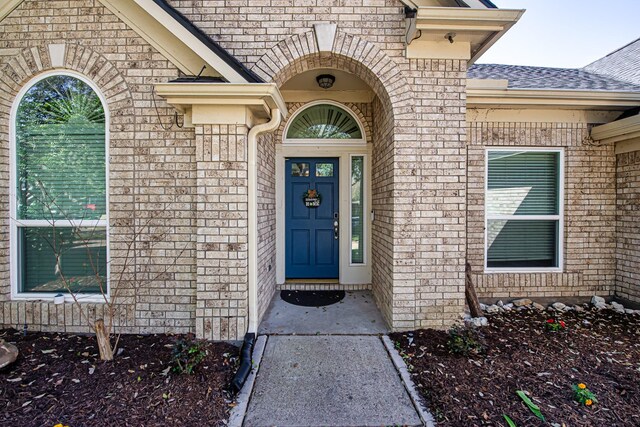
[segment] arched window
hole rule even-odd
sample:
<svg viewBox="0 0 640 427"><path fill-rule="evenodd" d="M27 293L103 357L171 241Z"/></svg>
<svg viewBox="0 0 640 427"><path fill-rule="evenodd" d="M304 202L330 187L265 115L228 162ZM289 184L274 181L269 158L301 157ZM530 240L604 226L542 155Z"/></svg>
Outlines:
<svg viewBox="0 0 640 427"><path fill-rule="evenodd" d="M326 103L325 102L310 105L299 112L291 119L286 132L286 139L291 140L307 140L314 139L343 141L348 139L352 142L364 142L364 137L361 125L355 117L344 108L333 103Z"/></svg>
<svg viewBox="0 0 640 427"><path fill-rule="evenodd" d="M96 90L82 77L70 74L55 74L40 78L23 89L15 111L14 126L15 144L13 170L13 187L16 193L12 199L13 239L17 293L107 293L107 196L106 173L106 117L104 105Z"/></svg>

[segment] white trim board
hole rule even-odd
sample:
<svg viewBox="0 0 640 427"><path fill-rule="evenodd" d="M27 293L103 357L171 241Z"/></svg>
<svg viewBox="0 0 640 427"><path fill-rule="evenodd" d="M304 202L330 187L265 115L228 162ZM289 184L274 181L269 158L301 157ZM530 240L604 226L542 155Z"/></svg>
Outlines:
<svg viewBox="0 0 640 427"><path fill-rule="evenodd" d="M164 10L154 0L98 0L130 27L184 73L188 75L198 75L203 66L208 66L202 74L208 76L220 76L232 83L244 83L248 81Z"/></svg>
<svg viewBox="0 0 640 427"><path fill-rule="evenodd" d="M484 166L484 252L483 261L484 273L530 273L551 272L562 273L564 266L564 218L565 204L564 200L565 194L565 148L529 147L485 147L484 154L485 157ZM559 153L560 156L559 173L558 215L522 216L517 217L521 220L554 220L558 221L558 244L557 249L558 267L525 267L521 268L515 267L487 267L489 246L488 237L488 225L489 217L487 209L488 182L489 160L489 152L498 152L496 151L519 152L550 152ZM505 220L512 219L512 215L492 215L490 219Z"/></svg>
<svg viewBox="0 0 640 427"><path fill-rule="evenodd" d="M339 284L367 284L371 282L371 215L371 144L355 147L315 146L312 142L306 147L298 145L289 147L285 144L276 144L276 282L279 286L284 284L286 279L285 268L286 223L285 216L285 162L287 158L304 157L315 157L337 158L339 162L339 220L340 224L350 224L350 158L355 155L361 155L365 157L365 205L364 209L365 241L365 264L351 264L350 245L350 226L340 226L339 261Z"/></svg>

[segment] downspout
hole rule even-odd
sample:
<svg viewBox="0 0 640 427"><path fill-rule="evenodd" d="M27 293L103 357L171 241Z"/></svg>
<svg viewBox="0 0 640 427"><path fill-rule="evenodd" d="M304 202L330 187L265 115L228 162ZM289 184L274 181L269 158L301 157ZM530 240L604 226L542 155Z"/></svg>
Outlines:
<svg viewBox="0 0 640 427"><path fill-rule="evenodd" d="M257 169L256 165L257 157L257 139L258 135L275 130L281 124L281 113L279 108L273 108L271 111L271 118L269 122L257 125L251 128L248 134L248 288L249 292L248 297L248 316L249 320L248 333L257 333L259 316L258 309L257 267L258 261L258 233L257 224L258 220L257 205Z"/></svg>

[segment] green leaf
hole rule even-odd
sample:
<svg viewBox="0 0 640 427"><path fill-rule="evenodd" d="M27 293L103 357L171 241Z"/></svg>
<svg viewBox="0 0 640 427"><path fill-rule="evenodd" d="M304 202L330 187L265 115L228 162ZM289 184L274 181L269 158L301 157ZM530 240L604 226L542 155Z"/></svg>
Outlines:
<svg viewBox="0 0 640 427"><path fill-rule="evenodd" d="M523 391L519 390L515 392L524 402L529 408L534 415L540 419L540 420L545 421L545 419L541 412L539 407L532 402L526 395Z"/></svg>
<svg viewBox="0 0 640 427"><path fill-rule="evenodd" d="M503 414L503 416L507 423L509 427L517 427L517 426L513 420L508 416L505 414Z"/></svg>

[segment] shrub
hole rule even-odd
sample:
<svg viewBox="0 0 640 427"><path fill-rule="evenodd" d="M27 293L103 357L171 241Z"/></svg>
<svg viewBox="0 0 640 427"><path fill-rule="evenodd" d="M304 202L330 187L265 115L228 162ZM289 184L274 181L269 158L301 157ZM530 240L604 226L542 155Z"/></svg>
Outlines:
<svg viewBox="0 0 640 427"><path fill-rule="evenodd" d="M447 343L449 349L452 353L465 356L482 354L486 353L487 348L484 337L478 329L473 327L462 327L456 326L449 330L449 335Z"/></svg>
<svg viewBox="0 0 640 427"><path fill-rule="evenodd" d="M574 393L574 399L581 404L586 406L590 406L598 402L598 401L594 393L591 392L584 383L580 383L572 386Z"/></svg>
<svg viewBox="0 0 640 427"><path fill-rule="evenodd" d="M566 325L564 321L553 318L551 318L547 320L545 324L548 331L557 332L561 331L566 328Z"/></svg>
<svg viewBox="0 0 640 427"><path fill-rule="evenodd" d="M205 342L195 340L193 335L189 334L183 338L176 341L173 348L172 357L173 371L179 373L192 374L197 366L200 364L207 354L205 347Z"/></svg>

